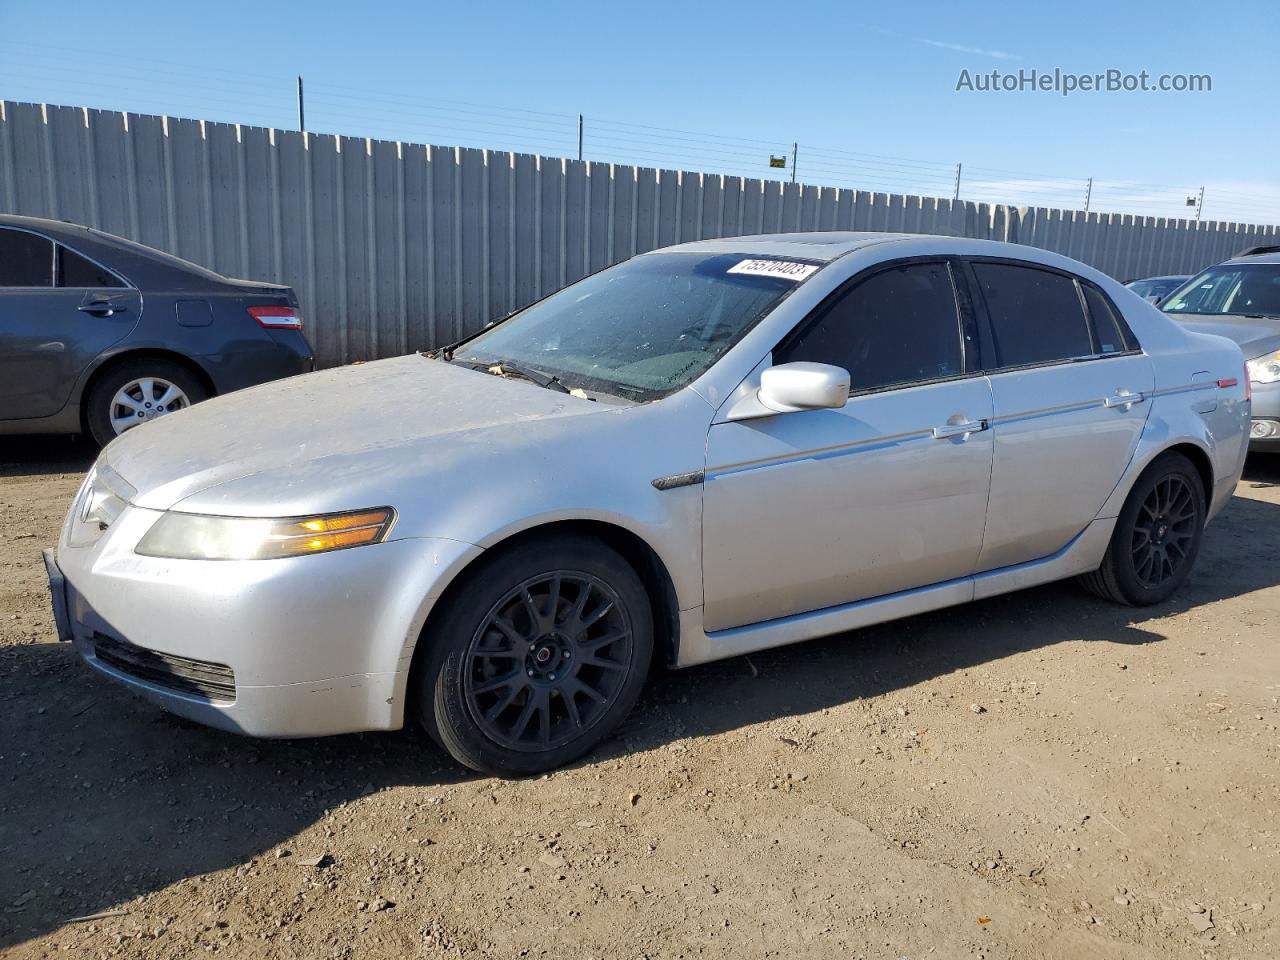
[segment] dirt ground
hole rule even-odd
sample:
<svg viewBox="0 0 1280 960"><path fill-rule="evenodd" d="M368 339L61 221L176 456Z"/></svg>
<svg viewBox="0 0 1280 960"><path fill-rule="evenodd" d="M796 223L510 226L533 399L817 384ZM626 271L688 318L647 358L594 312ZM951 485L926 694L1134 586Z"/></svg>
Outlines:
<svg viewBox="0 0 1280 960"><path fill-rule="evenodd" d="M7 957L199 957L371 958L458 957L1274 958L1280 955L1280 748L1280 462L1252 459L1232 505L1209 529L1194 577L1173 603L1140 612L1104 604L1063 583L770 653L659 676L617 737L580 765L536 780L504 781L467 774L416 732L289 742L254 741L180 722L92 675L54 635L39 550L50 545L91 452L67 439L0 440L0 955Z"/></svg>

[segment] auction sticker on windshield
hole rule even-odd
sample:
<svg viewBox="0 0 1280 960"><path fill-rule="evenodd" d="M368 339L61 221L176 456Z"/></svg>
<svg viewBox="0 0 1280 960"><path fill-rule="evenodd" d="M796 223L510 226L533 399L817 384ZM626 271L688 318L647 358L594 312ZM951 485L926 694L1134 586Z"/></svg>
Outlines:
<svg viewBox="0 0 1280 960"><path fill-rule="evenodd" d="M729 274L775 277L799 282L805 279L817 270L819 266L798 262L757 259L742 260L726 271Z"/></svg>

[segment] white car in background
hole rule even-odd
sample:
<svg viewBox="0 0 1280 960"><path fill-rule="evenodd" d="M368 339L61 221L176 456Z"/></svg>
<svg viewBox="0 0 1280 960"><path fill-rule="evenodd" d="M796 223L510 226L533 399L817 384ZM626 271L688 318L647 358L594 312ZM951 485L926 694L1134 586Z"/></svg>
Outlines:
<svg viewBox="0 0 1280 960"><path fill-rule="evenodd" d="M105 449L74 502L48 566L59 628L93 668L187 718L252 735L293 737L395 728L418 721L463 765L510 776L543 771L577 758L607 736L635 703L653 663L681 667L834 633L1076 575L1101 596L1130 605L1164 601L1191 572L1205 524L1230 499L1244 460L1250 409L1240 348L1221 338L1189 332L1103 274L1071 259L1028 247L965 239L877 234L817 233L700 241L648 253L591 276L448 349L308 375L214 399L118 438Z"/></svg>

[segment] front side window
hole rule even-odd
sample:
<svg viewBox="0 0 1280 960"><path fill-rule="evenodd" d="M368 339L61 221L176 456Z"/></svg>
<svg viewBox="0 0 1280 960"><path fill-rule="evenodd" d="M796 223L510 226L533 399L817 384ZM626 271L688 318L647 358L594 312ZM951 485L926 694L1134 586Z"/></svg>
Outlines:
<svg viewBox="0 0 1280 960"><path fill-rule="evenodd" d="M0 229L0 287L51 287L53 275L53 242L44 237L18 230Z"/></svg>
<svg viewBox="0 0 1280 960"><path fill-rule="evenodd" d="M123 283L112 273L66 247L58 246L58 276L57 283L58 287L83 288L111 288L122 287Z"/></svg>
<svg viewBox="0 0 1280 960"><path fill-rule="evenodd" d="M1280 318L1280 264L1272 263L1226 264L1211 268L1196 277L1161 305L1161 309L1172 314L1249 315Z"/></svg>
<svg viewBox="0 0 1280 960"><path fill-rule="evenodd" d="M773 362L810 361L836 365L849 370L852 392L863 391L960 375L964 366L955 293L946 262L903 265L882 270L861 281L823 307L774 352Z"/></svg>
<svg viewBox="0 0 1280 960"><path fill-rule="evenodd" d="M641 255L584 279L535 304L455 348L454 360L487 365L513 364L558 378L563 385L639 400L654 400L680 389L711 367L745 332L819 267L810 263L753 259L741 254L716 255L670 253Z"/></svg>
<svg viewBox="0 0 1280 960"><path fill-rule="evenodd" d="M1088 356L1094 353L1084 312L1075 282L1067 276L1035 268L1000 263L976 262L972 266L989 316L996 355L995 367L1002 368L1041 364Z"/></svg>

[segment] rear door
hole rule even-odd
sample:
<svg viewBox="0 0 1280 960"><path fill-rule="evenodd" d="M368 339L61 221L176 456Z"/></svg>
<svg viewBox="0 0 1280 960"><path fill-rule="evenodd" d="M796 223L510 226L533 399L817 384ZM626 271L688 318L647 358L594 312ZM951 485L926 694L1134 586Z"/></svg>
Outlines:
<svg viewBox="0 0 1280 960"><path fill-rule="evenodd" d="M990 503L979 569L988 570L1046 557L1063 548L1093 521L1120 479L1135 450L1149 410L1154 369L1103 293L1089 283L1066 273L1019 262L974 259L968 268L980 315L993 401L994 455Z"/></svg>
<svg viewBox="0 0 1280 960"><path fill-rule="evenodd" d="M42 235L12 228L0 228L0 419L40 418L54 415L65 405L77 380L96 356L126 335L137 322L141 306L141 296L114 273Z"/></svg>

